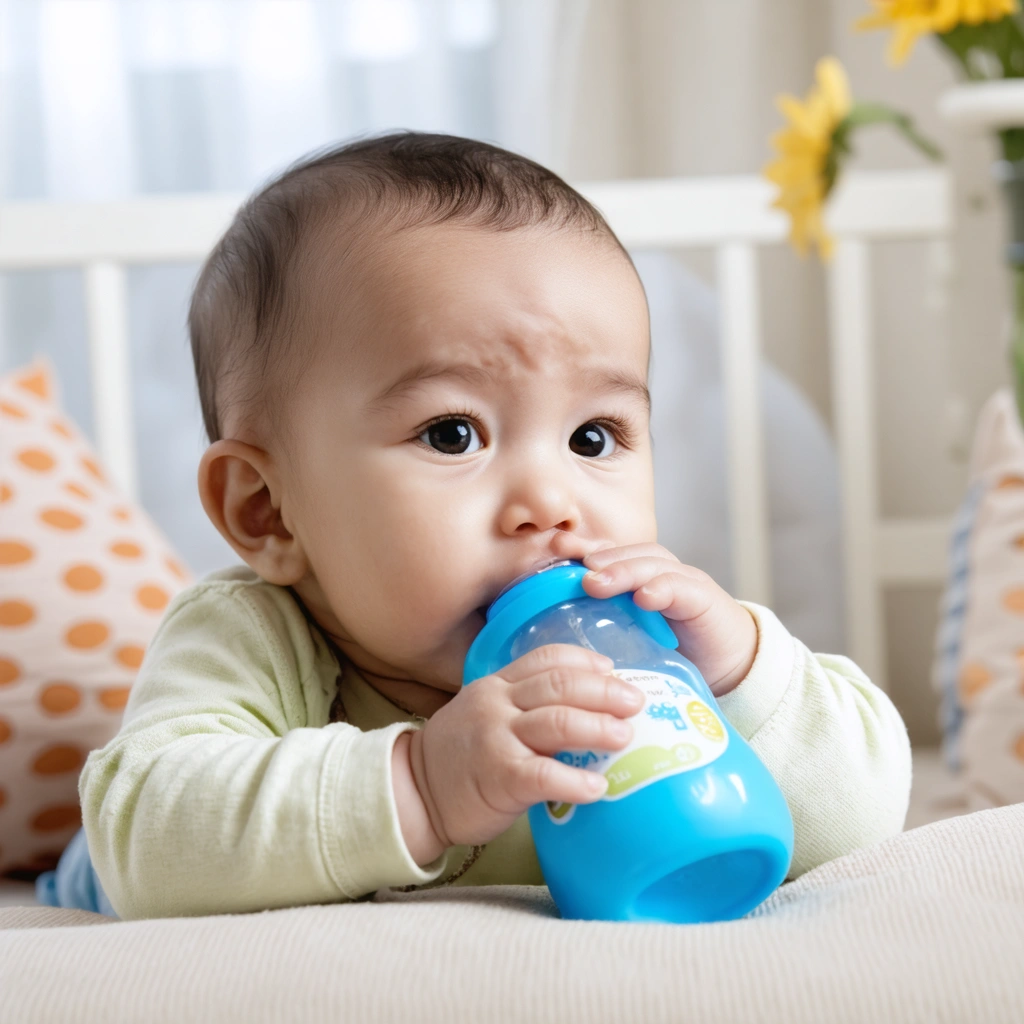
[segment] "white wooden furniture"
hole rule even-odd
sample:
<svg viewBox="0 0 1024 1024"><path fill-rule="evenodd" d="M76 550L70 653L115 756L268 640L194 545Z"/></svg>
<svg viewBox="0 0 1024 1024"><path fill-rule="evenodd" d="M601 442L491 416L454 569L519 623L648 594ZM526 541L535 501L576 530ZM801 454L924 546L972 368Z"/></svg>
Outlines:
<svg viewBox="0 0 1024 1024"><path fill-rule="evenodd" d="M882 519L879 514L875 406L872 371L872 301L869 271L872 242L885 239L930 239L950 232L950 185L943 171L851 174L834 198L829 219L839 244L828 272L833 404L842 482L848 652L882 686L885 676L882 589L889 584L941 580L945 571L946 519ZM580 186L604 212L626 246L713 248L717 258L717 283L722 315L723 377L728 415L731 524L737 597L771 603L767 508L757 366L762 337L756 250L761 246L783 244L787 227L783 215L771 209L772 187L756 177L623 181ZM129 492L134 492L136 457L131 405L125 267L132 264L197 262L210 250L241 201L239 196L181 196L89 205L30 203L0 205L0 270L80 266L84 273L97 444L112 473Z"/></svg>

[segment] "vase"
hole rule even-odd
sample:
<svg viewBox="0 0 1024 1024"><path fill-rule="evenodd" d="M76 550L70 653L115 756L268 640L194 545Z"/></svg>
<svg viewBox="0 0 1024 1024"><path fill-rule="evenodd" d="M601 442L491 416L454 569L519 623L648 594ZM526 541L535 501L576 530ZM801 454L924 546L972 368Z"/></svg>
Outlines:
<svg viewBox="0 0 1024 1024"><path fill-rule="evenodd" d="M996 162L992 171L1002 190L1008 214L1008 242L1004 255L1012 275L1013 313L1009 350L1016 405L1020 418L1024 424L1024 78L965 83L948 90L940 97L939 112L955 127L998 134L1004 158Z"/></svg>

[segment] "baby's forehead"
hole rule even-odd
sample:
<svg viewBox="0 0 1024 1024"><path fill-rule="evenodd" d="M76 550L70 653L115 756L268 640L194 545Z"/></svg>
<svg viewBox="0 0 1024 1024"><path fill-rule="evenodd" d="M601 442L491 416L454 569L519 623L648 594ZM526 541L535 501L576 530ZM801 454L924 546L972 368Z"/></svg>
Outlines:
<svg viewBox="0 0 1024 1024"><path fill-rule="evenodd" d="M502 409L557 414L604 397L613 398L623 415L648 413L649 326L644 291L628 257L620 249L563 231L523 229L505 233L443 224L429 230L416 228L378 237L358 250L351 246L307 279L308 302L304 322L316 335L296 369L297 385L289 392L288 416L300 433L323 426L323 418L343 419L355 430L371 430L384 423L410 428L438 414Z"/></svg>
<svg viewBox="0 0 1024 1024"><path fill-rule="evenodd" d="M371 224L327 238L322 249L323 266L310 293L314 316L334 346L346 350L350 357L382 373L392 373L397 362L411 366L433 362L465 365L467 373L494 374L522 369L543 372L565 362L642 363L646 368L649 329L645 294L631 262L614 240L590 232L540 225L506 231L448 222L441 224L414 224L387 231Z"/></svg>

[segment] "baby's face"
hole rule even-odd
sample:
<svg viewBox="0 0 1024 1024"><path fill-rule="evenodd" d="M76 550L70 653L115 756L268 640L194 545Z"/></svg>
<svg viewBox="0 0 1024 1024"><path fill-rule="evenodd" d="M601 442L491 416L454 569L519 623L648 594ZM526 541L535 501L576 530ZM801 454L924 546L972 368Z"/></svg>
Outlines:
<svg viewBox="0 0 1024 1024"><path fill-rule="evenodd" d="M333 634L356 665L380 676L412 680L452 693L459 689L465 653L483 625L485 607L511 579L552 559L581 558L598 547L656 540L646 378L650 331L643 289L627 259L606 239L543 226L500 232L453 223L388 233L361 254L313 271L303 322L315 330L317 356L289 400L287 448L279 455L284 486L283 515L309 560L310 574L295 587L320 623Z"/></svg>

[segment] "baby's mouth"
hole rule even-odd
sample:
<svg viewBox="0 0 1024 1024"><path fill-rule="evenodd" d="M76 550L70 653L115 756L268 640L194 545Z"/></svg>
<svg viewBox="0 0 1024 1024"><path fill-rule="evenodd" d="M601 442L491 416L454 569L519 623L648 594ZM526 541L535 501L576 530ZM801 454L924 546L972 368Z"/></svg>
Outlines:
<svg viewBox="0 0 1024 1024"><path fill-rule="evenodd" d="M487 612L496 600L522 581L540 572L558 565L567 564L569 560L562 558L548 556L537 560L524 571L520 572L502 585L497 585L489 591L489 595L485 603L477 607L476 611L486 622Z"/></svg>

